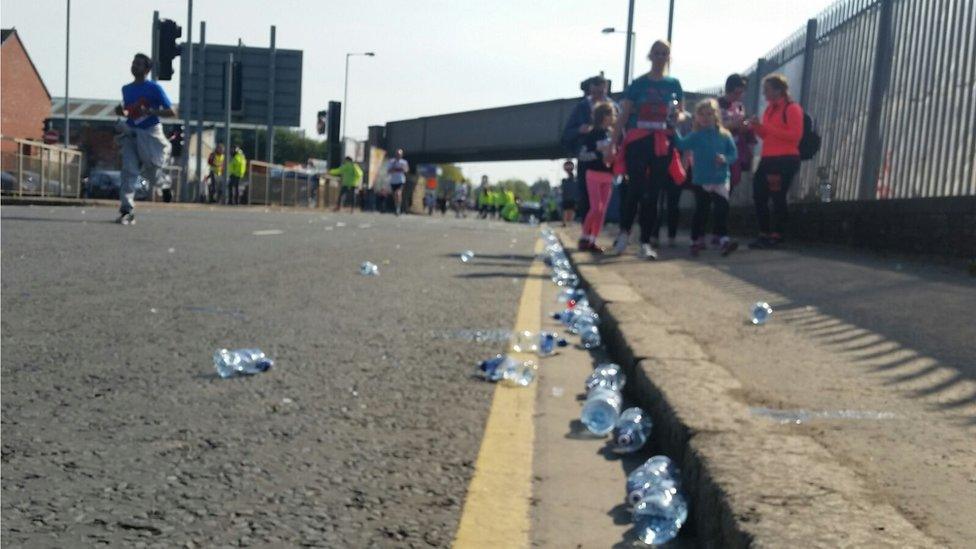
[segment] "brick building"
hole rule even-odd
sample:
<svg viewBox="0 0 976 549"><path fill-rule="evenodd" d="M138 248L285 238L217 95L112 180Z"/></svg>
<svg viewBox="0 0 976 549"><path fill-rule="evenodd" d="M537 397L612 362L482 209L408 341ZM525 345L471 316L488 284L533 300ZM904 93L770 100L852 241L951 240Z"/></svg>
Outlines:
<svg viewBox="0 0 976 549"><path fill-rule="evenodd" d="M16 145L12 142L12 138L25 138L39 140L43 138L45 120L51 115L51 96L30 57L16 30L12 28L0 30L0 51L2 55L0 62L0 133L3 137L0 149L5 155L16 152Z"/></svg>

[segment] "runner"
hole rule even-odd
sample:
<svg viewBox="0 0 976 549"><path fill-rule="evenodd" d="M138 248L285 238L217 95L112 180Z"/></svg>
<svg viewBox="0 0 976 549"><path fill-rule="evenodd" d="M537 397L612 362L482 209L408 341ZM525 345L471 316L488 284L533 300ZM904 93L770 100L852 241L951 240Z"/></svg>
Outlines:
<svg viewBox="0 0 976 549"><path fill-rule="evenodd" d="M575 219L577 184L574 174L574 165L572 160L566 160L563 165L566 176L561 181L560 189L561 195L562 221L562 226L565 227Z"/></svg>
<svg viewBox="0 0 976 549"><path fill-rule="evenodd" d="M626 250L632 225L638 214L641 228L639 258L657 260L657 251L650 243L657 226L657 201L660 191L669 180L669 165L672 158L672 149L668 134L670 124L683 121L683 92L679 81L667 75L671 49L669 42L659 39L652 46L649 56L652 65L650 72L634 80L625 91L616 132L622 138L623 156L629 181L623 199L621 210L621 231L614 244L614 251L621 254Z"/></svg>
<svg viewBox="0 0 976 549"><path fill-rule="evenodd" d="M132 60L130 69L134 81L122 87L123 105L115 111L126 116L126 122L119 140L122 156L120 199L120 214L116 222L124 225L135 224L134 207L135 190L140 175L149 183L151 191L158 184L168 180L168 176L162 171L170 152L170 144L163 132L159 116L176 117L175 112L167 95L159 84L146 78L152 67L152 60L145 54L137 53Z"/></svg>
<svg viewBox="0 0 976 549"><path fill-rule="evenodd" d="M456 218L467 217L467 204L469 190L466 181L456 182L453 197L453 210L454 208Z"/></svg>
<svg viewBox="0 0 976 549"><path fill-rule="evenodd" d="M397 216L404 212L402 205L402 193L403 187L406 182L406 174L409 170L409 164L403 157L404 152L401 148L396 150L395 157L388 162L388 169L390 186L393 194L395 211Z"/></svg>
<svg viewBox="0 0 976 549"><path fill-rule="evenodd" d="M749 248L758 249L775 247L782 242L788 213L787 206L787 196L791 182L800 167L799 144L803 134L804 114L800 105L792 101L786 77L780 74L771 74L763 79L763 93L767 103L761 124L754 116L749 122L762 141L760 162L753 179L753 194L759 228L758 238L749 244ZM772 199L774 220L771 225L769 203Z"/></svg>

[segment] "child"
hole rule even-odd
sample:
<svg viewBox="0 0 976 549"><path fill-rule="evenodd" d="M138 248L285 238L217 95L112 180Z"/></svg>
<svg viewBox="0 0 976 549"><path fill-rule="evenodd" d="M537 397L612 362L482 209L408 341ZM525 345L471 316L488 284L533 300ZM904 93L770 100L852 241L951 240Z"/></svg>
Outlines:
<svg viewBox="0 0 976 549"><path fill-rule="evenodd" d="M584 220L579 245L580 250L600 254L604 253L604 249L595 242L602 228L611 194L613 177L611 166L616 153L611 136L611 129L615 123L616 112L613 105L605 102L595 106L593 114L593 128L585 135L579 157L580 164L579 169L584 174L589 202L589 210Z"/></svg>
<svg viewBox="0 0 976 549"><path fill-rule="evenodd" d="M738 243L727 236L727 223L729 208L730 178L730 165L737 160L737 148L730 132L722 126L718 103L713 99L707 99L698 103L695 108L693 131L685 137L674 136L675 147L683 151L692 151L695 161L691 187L695 195L696 207L692 224L692 238L691 253L696 256L705 248L704 231L710 206L713 206L713 232L719 236L721 253L725 257L737 249Z"/></svg>

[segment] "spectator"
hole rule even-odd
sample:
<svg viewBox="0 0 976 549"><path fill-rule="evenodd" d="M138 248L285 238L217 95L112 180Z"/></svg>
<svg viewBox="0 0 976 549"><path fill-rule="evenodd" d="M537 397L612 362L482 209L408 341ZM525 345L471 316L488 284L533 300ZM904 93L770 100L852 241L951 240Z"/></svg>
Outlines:
<svg viewBox="0 0 976 549"><path fill-rule="evenodd" d="M604 102L610 102L618 115L620 111L619 107L608 95L608 83L602 74L589 78L583 84L584 97L574 108L564 129L561 140L563 147L571 154L578 155L582 145L582 140L592 129L592 116L595 105ZM577 201L576 206L576 212L581 219L585 217L589 206L585 176L580 169L577 175L576 191L574 195Z"/></svg>
<svg viewBox="0 0 976 549"><path fill-rule="evenodd" d="M240 200L240 182L247 170L247 160L240 146L235 146L233 155L228 166L228 173L229 177L228 184L228 192L227 203L233 205L239 204Z"/></svg>
<svg viewBox="0 0 976 549"><path fill-rule="evenodd" d="M629 181L622 200L620 231L614 245L616 253L623 253L628 245L630 230L639 212L641 232L639 258L657 260L657 251L650 241L657 228L657 202L660 191L670 179L669 170L672 152L669 136L669 125L684 119L678 113L683 112L683 91L679 81L668 75L671 51L670 42L659 40L653 44L648 57L651 62L651 71L633 81L625 91L616 133L623 136L623 156Z"/></svg>
<svg viewBox="0 0 976 549"><path fill-rule="evenodd" d="M206 180L207 181L206 188L204 192L208 202L213 203L217 200L220 179L223 173L224 157L224 150L222 144L217 144L214 150L208 157L208 163L209 173Z"/></svg>
<svg viewBox="0 0 976 549"><path fill-rule="evenodd" d="M121 88L123 105L115 111L126 116L126 122L119 140L122 154L122 161L119 216L115 222L125 225L135 224L134 205L135 191L140 175L148 181L151 189L169 179L162 169L169 157L170 145L163 133L160 116L173 118L176 114L166 93L158 83L147 79L152 67L152 59L138 52L132 60L130 71L134 80Z"/></svg>
<svg viewBox="0 0 976 549"><path fill-rule="evenodd" d="M804 113L800 105L792 101L786 77L780 74L771 74L763 79L763 93L767 103L761 122L753 116L749 124L762 141L759 165L753 178L753 195L759 227L759 237L749 244L749 248L758 249L777 247L782 241L786 222L788 218L787 195L791 183L800 166L799 143L803 135ZM771 223L769 205L770 199L773 204L773 218Z"/></svg>
<svg viewBox="0 0 976 549"><path fill-rule="evenodd" d="M615 109L608 103L600 103L594 110L593 127L590 133L585 137L580 155L580 171L583 171L588 188L590 208L584 221L582 234L579 244L580 251L589 251L596 254L604 254L604 249L598 245L597 240L603 226L613 184L612 164L615 155L614 144L610 133L615 121Z"/></svg>
<svg viewBox="0 0 976 549"><path fill-rule="evenodd" d="M361 183L363 175L362 169L353 161L351 157L347 156L339 167L329 170L330 175L340 176L341 180L340 194L336 205L334 211L338 212L342 206L344 197L349 196L349 201L350 213L353 213L355 204L355 197L357 190Z"/></svg>
<svg viewBox="0 0 976 549"><path fill-rule="evenodd" d="M691 187L695 195L696 207L693 219L691 254L697 256L705 247L704 230L710 207L713 211L713 222L715 234L719 235L722 255L726 256L738 248L738 243L729 239L727 233L727 221L729 208L730 176L729 166L735 163L737 155L735 143L730 132L722 127L720 109L717 102L708 98L696 105L694 119L694 130L686 136L675 136L675 144L680 150L692 150L697 161Z"/></svg>

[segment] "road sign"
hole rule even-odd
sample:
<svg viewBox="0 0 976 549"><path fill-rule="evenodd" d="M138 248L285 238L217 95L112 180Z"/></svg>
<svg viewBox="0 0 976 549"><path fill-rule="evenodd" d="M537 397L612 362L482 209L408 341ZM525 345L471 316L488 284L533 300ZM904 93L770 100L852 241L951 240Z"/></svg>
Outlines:
<svg viewBox="0 0 976 549"><path fill-rule="evenodd" d="M198 47L193 50L194 79L204 77L203 97L196 91L185 105L181 98L186 97L185 78L188 63L181 63L180 110L189 109L193 117L197 115L197 101L203 100L205 121L222 122L225 114L227 55L233 53L235 62L234 71L240 74L239 80L235 78L235 87L240 86L232 95L233 110L232 122L265 126L268 121L267 113L269 96L270 48L263 48L207 44L202 52ZM274 125L280 126L300 127L302 66L303 54L301 50L276 49L274 94ZM239 110L237 103L240 98Z"/></svg>

